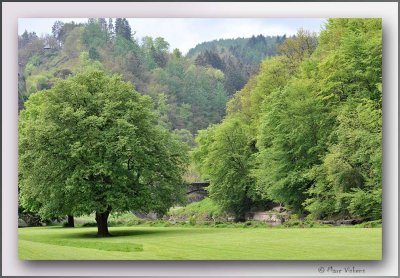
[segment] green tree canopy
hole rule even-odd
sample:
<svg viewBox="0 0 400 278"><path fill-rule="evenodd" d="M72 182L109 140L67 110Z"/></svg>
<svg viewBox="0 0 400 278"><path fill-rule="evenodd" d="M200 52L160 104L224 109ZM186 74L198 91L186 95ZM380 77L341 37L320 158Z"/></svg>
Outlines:
<svg viewBox="0 0 400 278"><path fill-rule="evenodd" d="M245 215L257 202L261 201L261 195L256 191L255 184L255 179L249 174L252 166L252 155L256 152L255 143L252 139L249 126L245 125L241 119L232 117L226 119L219 125L210 126L207 130L200 131L196 139L199 146L192 151L192 156L200 173L210 181L210 186L206 189L210 192L210 197L226 211L235 215L236 220L245 220Z"/></svg>
<svg viewBox="0 0 400 278"><path fill-rule="evenodd" d="M382 108L382 23L380 19L329 19L317 42L315 35L301 29L296 36L286 39L278 48L282 55L265 60L261 65L259 73L251 78L245 87L228 102L227 115L221 123L198 133L197 141L198 145L193 154L201 175L210 180L210 197L224 206L238 200L237 196L243 196L243 188L261 195L263 199L281 203L296 213L309 214L313 218L346 218L353 217L372 220L381 218ZM240 171L234 162L237 158L242 162L246 171ZM248 43L254 44L263 38L252 37ZM235 202L236 207L246 202ZM230 136L235 139L227 142ZM225 71L225 78L229 77Z"/></svg>
<svg viewBox="0 0 400 278"><path fill-rule="evenodd" d="M86 71L68 79L57 82L53 88L33 94L26 103L26 109L20 113L19 128L19 176L20 199L24 207L37 211L43 216L72 214L77 215L95 212L99 236L108 236L107 217L111 210L118 212L134 210L164 212L179 200L183 193L182 178L187 162L187 148L176 137L158 125L149 97L145 97L136 92L130 83L123 82L119 76L108 76L100 71Z"/></svg>

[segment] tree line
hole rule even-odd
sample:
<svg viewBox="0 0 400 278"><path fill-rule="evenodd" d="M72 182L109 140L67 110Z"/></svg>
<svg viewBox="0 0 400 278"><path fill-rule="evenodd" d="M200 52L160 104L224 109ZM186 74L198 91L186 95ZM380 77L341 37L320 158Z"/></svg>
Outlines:
<svg viewBox="0 0 400 278"><path fill-rule="evenodd" d="M381 219L382 185L382 25L380 19L329 19L319 37L301 29L296 37L286 39L279 47L280 55L264 60L258 74L252 77L243 89L234 95L227 105L227 114L221 123L213 125L199 132L196 141L198 145L191 153L201 175L210 181L210 197L227 211L236 215L237 219L244 219L245 213L256 207L267 207L278 203L286 206L295 213L315 219L359 218L371 220Z"/></svg>
<svg viewBox="0 0 400 278"><path fill-rule="evenodd" d="M203 177L210 182L209 195L223 210L236 216L236 220L243 220L250 210L268 208L278 203L284 205L294 213L316 219L347 218L354 217L370 220L381 218L382 170L382 25L379 19L330 19L319 36L301 29L297 35L285 39L277 48L278 56L268 57L261 63L258 73L251 76L245 86L229 100L224 81L225 60L211 51L206 51L192 59L183 56L177 48L169 53L169 45L164 39L146 37L140 44L134 39L128 21L122 20L89 19L87 24L55 23L51 37L40 38L31 33L24 33L19 39L21 95L27 98L21 109L19 121L19 203L24 209L39 213L41 217L90 214L95 211L99 236L108 236L107 220L109 213L136 209L164 213L169 207L182 201L184 193L183 177L188 168L188 149L194 146L190 157ZM206 128L199 131L194 144L193 135L201 128ZM43 48L45 44L51 46L49 51Z"/></svg>

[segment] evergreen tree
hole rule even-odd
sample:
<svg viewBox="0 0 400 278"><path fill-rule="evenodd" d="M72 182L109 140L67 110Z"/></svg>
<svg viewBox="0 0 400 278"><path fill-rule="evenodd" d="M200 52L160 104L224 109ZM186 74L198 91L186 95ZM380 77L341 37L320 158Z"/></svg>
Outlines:
<svg viewBox="0 0 400 278"><path fill-rule="evenodd" d="M116 18L115 25L115 34L118 36L120 36L128 40L132 40L132 33L131 28L128 21L127 22L126 18Z"/></svg>

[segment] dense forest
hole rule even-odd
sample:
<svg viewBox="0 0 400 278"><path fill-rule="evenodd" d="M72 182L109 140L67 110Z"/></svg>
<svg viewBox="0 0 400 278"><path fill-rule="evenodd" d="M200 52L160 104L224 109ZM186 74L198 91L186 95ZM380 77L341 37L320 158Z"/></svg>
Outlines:
<svg viewBox="0 0 400 278"><path fill-rule="evenodd" d="M194 59L196 65L208 66L221 70L225 74L224 83L225 88L229 96L233 95L237 91L243 88L251 76L258 71L260 63L263 59L277 55L277 46L285 41L287 35L279 36L264 36L260 35L249 38L222 39L201 43L188 51L187 57Z"/></svg>
<svg viewBox="0 0 400 278"><path fill-rule="evenodd" d="M330 19L318 39L307 32L301 31L296 38L289 38L279 48L281 55L263 61L259 73L251 78L244 88L231 99L227 106L227 115L220 124L214 125L200 132L196 139L198 146L192 153L200 173L210 180L209 191L212 199L239 218L243 218L244 213L260 203L266 205L270 202L282 203L296 213L318 219L325 218L359 218L373 220L381 218L382 140L382 39L381 19Z"/></svg>
<svg viewBox="0 0 400 278"><path fill-rule="evenodd" d="M236 220L243 220L247 212L256 209L266 209L280 203L296 214L316 219L358 218L366 220L381 219L382 168L382 21L377 19L329 19L319 35L300 29L294 37L256 35L250 38L224 39L198 44L184 56L179 49L170 50L169 43L162 38L145 37L139 42L126 19L90 19L85 24L54 22L51 35L42 37L26 32L18 37L19 57L19 81L18 88L19 110L25 110L25 101L32 107L41 97L31 97L44 90L54 92L54 105L57 100L55 94L68 84L59 81L73 80L70 86L88 86L94 76L99 76L105 89L107 82L114 82L123 96L126 84L122 81L128 81L141 96L134 95L147 108L155 113L143 112L145 124L158 139L165 140L165 162L170 152L166 149L171 148L185 160L184 149L174 138L178 138L190 148L191 165L195 166L202 179L211 182L208 191L211 199L225 211L235 216ZM32 203L48 217L55 206ZM163 171L173 170L175 175L182 175L184 162L176 166L169 165ZM119 80L89 72L93 70L121 76ZM157 149L157 142L146 142L145 137L139 137L141 144ZM128 136L137 136L133 129L129 133L122 128L118 131ZM30 132L26 131L23 144L29 145ZM153 172L148 177L149 181L158 171L146 164ZM159 128L150 129L152 119L156 121ZM127 112L131 120L141 117ZM171 177L170 181L181 182L180 178ZM193 167L189 167L192 176L197 174ZM166 204L173 205L173 199L167 198ZM177 187L169 187L166 191L172 193ZM56 118L56 109L48 111ZM168 130L176 137L170 137L164 130ZM117 208L117 194L112 201ZM64 209L62 214L74 213ZM124 109L132 109L130 102ZM94 211L90 206L85 212ZM139 207L143 200L136 201ZM80 150L83 146L73 146ZM157 196L161 201L165 196Z"/></svg>
<svg viewBox="0 0 400 278"><path fill-rule="evenodd" d="M197 46L184 57L179 49L170 50L169 43L162 38L145 37L140 40L135 38L127 19L101 19L89 19L87 24L55 22L52 28L52 34L41 38L34 33L25 32L19 38L19 104L20 110L29 95L40 90L51 88L57 79L63 79L87 68L95 68L122 75L124 80L132 82L141 94L151 96L161 122L166 126L184 137L193 145L193 137L199 129L205 129L209 124L219 122L225 114L225 106L228 99L238 90L242 89L249 77L257 71L262 58L276 54L275 45L283 41L286 37L265 37L261 35L247 39L240 38L214 43L212 48Z"/></svg>

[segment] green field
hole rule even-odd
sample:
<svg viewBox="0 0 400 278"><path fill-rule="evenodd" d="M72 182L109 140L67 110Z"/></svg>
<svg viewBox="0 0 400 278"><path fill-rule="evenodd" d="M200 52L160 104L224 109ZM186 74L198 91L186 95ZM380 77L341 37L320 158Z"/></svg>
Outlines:
<svg viewBox="0 0 400 278"><path fill-rule="evenodd" d="M382 260L382 228L353 228L349 227L317 228L223 228L149 227L114 227L109 230L115 236L108 238L96 238L96 228L79 228L40 227L36 228L19 228L19 259L24 260Z"/></svg>

